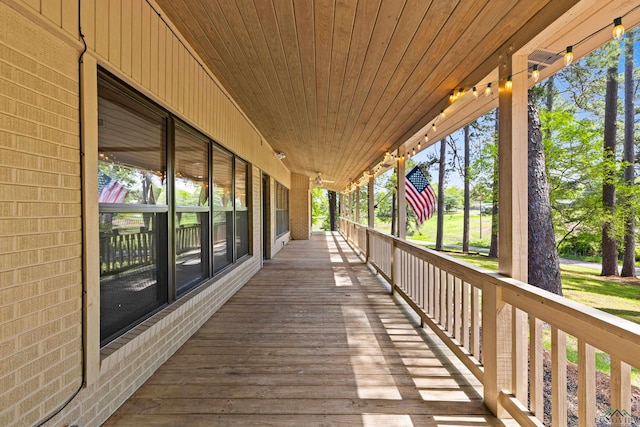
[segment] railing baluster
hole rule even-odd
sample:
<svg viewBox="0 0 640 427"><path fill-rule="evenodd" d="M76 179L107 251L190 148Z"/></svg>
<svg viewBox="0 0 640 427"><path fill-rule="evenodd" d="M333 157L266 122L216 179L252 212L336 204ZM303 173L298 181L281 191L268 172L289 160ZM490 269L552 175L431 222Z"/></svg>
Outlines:
<svg viewBox="0 0 640 427"><path fill-rule="evenodd" d="M462 320L461 324L462 328L462 333L461 338L463 347L467 349L467 351L471 352L471 348L469 339L470 335L470 315L469 311L470 297L470 286L467 282L463 281L461 290L462 294Z"/></svg>
<svg viewBox="0 0 640 427"><path fill-rule="evenodd" d="M452 337L456 339L460 339L460 322L459 318L460 312L460 300L459 279L455 276L453 276L453 290L452 313Z"/></svg>
<svg viewBox="0 0 640 427"><path fill-rule="evenodd" d="M596 381L595 376L595 348L587 344L584 340L578 339L578 423L579 427L585 427L593 425L595 418L596 399L595 394Z"/></svg>
<svg viewBox="0 0 640 427"><path fill-rule="evenodd" d="M440 285L439 294L439 321L441 326L446 325L446 286L447 288L446 279L446 274L447 274L445 270L439 269L439 281Z"/></svg>
<svg viewBox="0 0 640 427"><path fill-rule="evenodd" d="M623 362L618 358L612 355L611 356L611 372L610 383L611 409L615 410L631 412L631 370L629 365Z"/></svg>
<svg viewBox="0 0 640 427"><path fill-rule="evenodd" d="M435 286L435 268L433 264L429 263L428 270L428 313L431 317L435 319L435 306L434 302Z"/></svg>
<svg viewBox="0 0 640 427"><path fill-rule="evenodd" d="M512 392L520 402L526 402L528 389L527 378L522 373L527 371L528 358L527 351L527 338L526 334L527 326L527 313L512 306Z"/></svg>
<svg viewBox="0 0 640 427"><path fill-rule="evenodd" d="M434 320L441 323L440 311L441 309L441 273L440 269L434 266Z"/></svg>
<svg viewBox="0 0 640 427"><path fill-rule="evenodd" d="M472 287L471 308L471 347L472 353L475 358L479 360L481 359L480 350L480 306L479 289L474 286Z"/></svg>
<svg viewBox="0 0 640 427"><path fill-rule="evenodd" d="M567 424L567 397L566 356L566 333L554 326L551 326L551 339L552 361L551 365L552 387L552 427L565 427Z"/></svg>
<svg viewBox="0 0 640 427"><path fill-rule="evenodd" d="M529 408L531 412L535 414L540 421L543 421L544 415L544 381L543 358L542 333L543 322L531 315L529 317L529 328L530 332L529 345L529 378L530 404Z"/></svg>
<svg viewBox="0 0 640 427"><path fill-rule="evenodd" d="M454 320L454 313L453 306L454 302L453 297L454 295L455 277L449 274L446 275L447 287L447 295L446 316L447 330L452 337L454 334L454 330L453 326Z"/></svg>

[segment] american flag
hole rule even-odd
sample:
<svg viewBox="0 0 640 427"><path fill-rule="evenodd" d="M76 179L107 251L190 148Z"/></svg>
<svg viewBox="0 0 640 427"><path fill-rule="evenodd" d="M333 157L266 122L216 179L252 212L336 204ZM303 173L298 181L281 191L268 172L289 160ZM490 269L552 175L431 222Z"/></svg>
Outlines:
<svg viewBox="0 0 640 427"><path fill-rule="evenodd" d="M98 173L98 198L99 203L121 203L124 201L128 191L116 181L99 170Z"/></svg>
<svg viewBox="0 0 640 427"><path fill-rule="evenodd" d="M409 203L416 214L419 224L428 219L431 218L436 208L436 195L427 179L418 166L415 166L406 177L406 199Z"/></svg>

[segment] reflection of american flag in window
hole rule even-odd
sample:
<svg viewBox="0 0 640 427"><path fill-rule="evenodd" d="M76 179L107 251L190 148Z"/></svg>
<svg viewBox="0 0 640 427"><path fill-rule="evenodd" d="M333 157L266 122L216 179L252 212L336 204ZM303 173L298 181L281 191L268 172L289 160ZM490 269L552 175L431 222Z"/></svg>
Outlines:
<svg viewBox="0 0 640 427"><path fill-rule="evenodd" d="M419 225L425 220L431 218L436 207L436 195L428 181L418 166L415 166L406 177L406 198L409 203L416 214L418 221Z"/></svg>
<svg viewBox="0 0 640 427"><path fill-rule="evenodd" d="M123 203L128 192L125 188L113 179L99 170L98 173L98 199L99 203Z"/></svg>

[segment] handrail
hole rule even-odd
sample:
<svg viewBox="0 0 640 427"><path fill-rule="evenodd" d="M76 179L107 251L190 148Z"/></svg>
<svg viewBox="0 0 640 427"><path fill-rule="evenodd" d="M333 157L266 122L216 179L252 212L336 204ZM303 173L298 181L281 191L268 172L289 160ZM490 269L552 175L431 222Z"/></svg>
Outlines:
<svg viewBox="0 0 640 427"><path fill-rule="evenodd" d="M595 356L596 348L611 357L611 409L631 412L631 367L640 368L640 325L548 292L525 283L469 264L445 255L363 226L345 218L340 219L340 231L347 241L391 284L392 290L402 296L420 317L423 324L427 323L454 353L484 385L485 403L500 417L510 416L529 425L541 425L544 414L543 328L550 329L552 382L552 416L554 425L566 425L567 416L566 389L566 344L568 335L575 338L578 349L578 417L580 425L593 425L596 419L595 404L596 387Z"/></svg>

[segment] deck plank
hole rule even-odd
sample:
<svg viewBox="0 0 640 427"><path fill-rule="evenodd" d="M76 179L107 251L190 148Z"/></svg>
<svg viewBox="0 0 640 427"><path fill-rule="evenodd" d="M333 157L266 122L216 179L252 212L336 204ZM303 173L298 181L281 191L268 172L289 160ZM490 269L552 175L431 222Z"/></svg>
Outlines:
<svg viewBox="0 0 640 427"><path fill-rule="evenodd" d="M492 416L482 402L480 384L448 352L432 333L419 327L416 317L408 313L400 301L389 295L389 289L349 248L339 236L315 234L310 241L292 241L233 297L106 422L106 426L224 425L299 426L327 425L354 426L382 425L415 426L455 425L503 425Z"/></svg>

